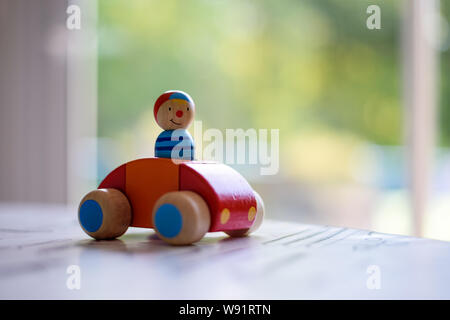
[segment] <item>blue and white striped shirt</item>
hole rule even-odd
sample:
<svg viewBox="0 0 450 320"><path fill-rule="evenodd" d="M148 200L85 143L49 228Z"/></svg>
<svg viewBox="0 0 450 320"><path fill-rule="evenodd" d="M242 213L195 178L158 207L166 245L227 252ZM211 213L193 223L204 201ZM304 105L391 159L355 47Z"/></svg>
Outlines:
<svg viewBox="0 0 450 320"><path fill-rule="evenodd" d="M192 137L187 130L181 129L177 129L175 130L167 130L162 132L158 137L155 144L155 156L162 158L168 158L188 160L194 160L194 143Z"/></svg>

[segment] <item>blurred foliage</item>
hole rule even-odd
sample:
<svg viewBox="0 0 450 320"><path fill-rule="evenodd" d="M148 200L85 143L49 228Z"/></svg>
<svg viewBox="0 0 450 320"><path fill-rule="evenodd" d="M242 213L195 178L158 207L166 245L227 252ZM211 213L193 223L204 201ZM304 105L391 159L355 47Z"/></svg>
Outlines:
<svg viewBox="0 0 450 320"><path fill-rule="evenodd" d="M137 0L126 1L112 0L99 0L99 136L116 138L120 135L125 141L133 141L133 129L146 127L155 132L160 131L151 118L154 100L163 92L170 89L184 90L194 98L197 106L196 119L201 119L206 127L225 128L280 128L281 158L291 159L284 164L306 168L299 175L322 171L327 178L327 167L343 167L338 157L361 144L398 145L402 143L403 128L400 42L401 26L401 1L329 0L286 0L282 1L264 0L175 0L159 1ZM371 4L379 4L382 12L382 30L366 29L366 8ZM449 105L449 76L442 81L444 88L443 105ZM450 126L443 125L443 141L450 142ZM444 124L450 120L450 107L442 110ZM449 70L448 50L443 56L443 70ZM318 141L315 150L311 150L311 141ZM153 141L148 141L149 151L153 148ZM443 4L448 13L449 2Z"/></svg>
<svg viewBox="0 0 450 320"><path fill-rule="evenodd" d="M441 11L443 18L441 22L441 49L440 64L441 76L440 81L441 85L440 90L440 112L439 116L440 124L439 136L441 144L445 146L450 146L450 73L450 28L449 24L450 20L450 1L446 0L441 1Z"/></svg>

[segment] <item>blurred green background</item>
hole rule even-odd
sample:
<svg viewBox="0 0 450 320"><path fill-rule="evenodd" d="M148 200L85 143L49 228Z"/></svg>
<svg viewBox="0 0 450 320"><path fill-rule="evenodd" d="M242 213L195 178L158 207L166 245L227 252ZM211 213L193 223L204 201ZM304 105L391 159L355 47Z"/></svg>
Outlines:
<svg viewBox="0 0 450 320"><path fill-rule="evenodd" d="M410 231L409 211L406 198L404 142L404 115L402 95L401 20L402 1L323 0L286 1L254 0L129 1L99 0L99 41L98 82L99 179L120 163L139 157L152 156L155 138L160 131L153 119L153 103L162 92L171 89L186 90L193 98L197 107L196 120L203 120L203 128L255 128L280 129L280 173L274 176L256 178L247 167L238 168L265 198L269 217L371 228L383 231L406 233ZM450 62L448 26L444 24L440 57L439 159L437 187L445 191L449 189L450 173L447 148L450 143ZM372 4L380 5L382 30L366 29L367 7ZM441 1L442 21L450 20L450 1ZM434 224L429 229L433 237L447 238L447 230L437 230Z"/></svg>

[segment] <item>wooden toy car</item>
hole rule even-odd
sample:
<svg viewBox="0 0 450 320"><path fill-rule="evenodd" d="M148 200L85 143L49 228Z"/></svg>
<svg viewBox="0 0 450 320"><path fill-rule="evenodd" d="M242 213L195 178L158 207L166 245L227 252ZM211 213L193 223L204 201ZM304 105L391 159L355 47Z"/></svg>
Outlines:
<svg viewBox="0 0 450 320"><path fill-rule="evenodd" d="M128 162L115 169L102 181L97 190L92 191L83 198L79 206L78 214L80 226L87 234L96 239L113 239L125 233L129 226L147 228L154 228L159 237L170 244L185 245L198 241L208 232L222 231L233 237L244 236L256 230L263 222L264 206L261 198L241 175L233 169L223 164L212 162L174 160L165 158L145 158Z"/></svg>

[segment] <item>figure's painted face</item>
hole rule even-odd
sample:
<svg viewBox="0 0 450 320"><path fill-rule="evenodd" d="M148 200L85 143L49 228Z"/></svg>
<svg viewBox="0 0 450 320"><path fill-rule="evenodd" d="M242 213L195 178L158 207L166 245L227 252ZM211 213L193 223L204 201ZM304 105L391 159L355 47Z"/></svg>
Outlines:
<svg viewBox="0 0 450 320"><path fill-rule="evenodd" d="M194 117L195 110L189 102L185 100L179 99L170 99L163 103L160 107L156 115L156 120L159 126L164 130L187 129Z"/></svg>

